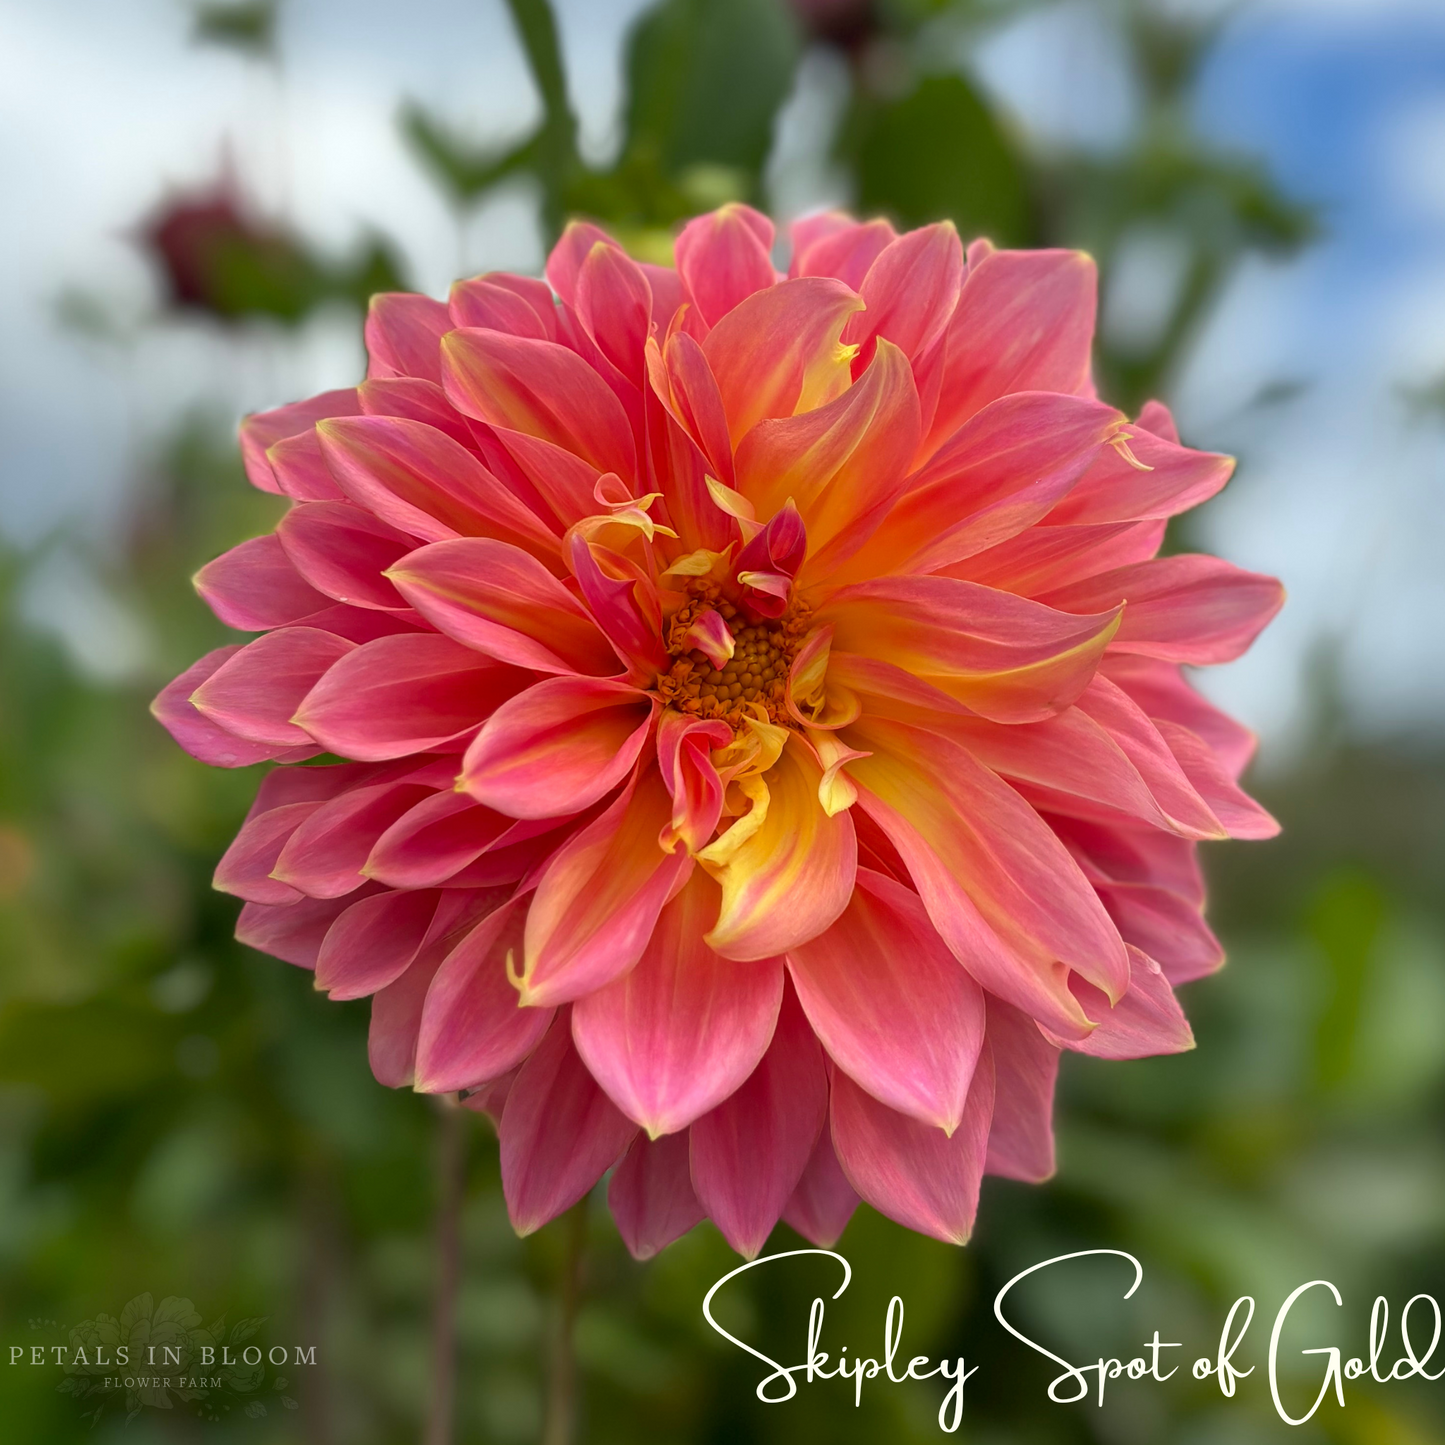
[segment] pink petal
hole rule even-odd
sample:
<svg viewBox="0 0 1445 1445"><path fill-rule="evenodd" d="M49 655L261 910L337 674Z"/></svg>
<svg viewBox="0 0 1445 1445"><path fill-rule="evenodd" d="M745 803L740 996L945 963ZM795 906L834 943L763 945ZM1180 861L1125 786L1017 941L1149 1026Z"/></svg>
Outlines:
<svg viewBox="0 0 1445 1445"><path fill-rule="evenodd" d="M573 534L566 552L579 589L590 612L619 655L632 663L635 676L644 676L649 680L672 665L661 635L661 615L655 588L649 580L631 575L617 576L615 567L605 572L598 558L608 556L606 549L592 546L580 533Z"/></svg>
<svg viewBox="0 0 1445 1445"><path fill-rule="evenodd" d="M1231 457L1180 447L1177 441L1155 435L1137 425L1127 430L1129 454L1148 471L1142 470L1114 448L1104 450L1074 489L1049 516L1050 523L1076 525L1165 518L1184 512L1215 495L1228 481L1236 465Z"/></svg>
<svg viewBox="0 0 1445 1445"><path fill-rule="evenodd" d="M273 875L312 898L339 897L356 889L366 881L360 871L380 835L405 812L446 783L457 764L446 760L426 765L402 777L355 788L324 804L293 833L277 860Z"/></svg>
<svg viewBox="0 0 1445 1445"><path fill-rule="evenodd" d="M497 708L467 750L459 782L475 800L515 818L554 818L580 812L616 787L629 773L652 734L658 703L629 684L596 678L554 677L533 685Z"/></svg>
<svg viewBox="0 0 1445 1445"><path fill-rule="evenodd" d="M985 1173L1037 1184L1056 1172L1052 1112L1060 1048L1048 1040L1029 1016L989 995L988 1002L988 1038L994 1062L996 1085L994 1110L988 1140Z"/></svg>
<svg viewBox="0 0 1445 1445"><path fill-rule="evenodd" d="M429 1093L453 1092L502 1075L526 1059L545 1033L554 1013L553 1009L520 1007L516 989L508 975L508 958L520 953L527 905L523 897L505 903L475 925L445 958L431 985L422 1013L417 1050L417 1090Z"/></svg>
<svg viewBox="0 0 1445 1445"><path fill-rule="evenodd" d="M844 333L843 341L863 347L856 370L868 360L875 338L883 337L894 343L910 361L916 361L941 336L957 304L965 271L963 250L953 223L947 221L910 231L890 242L877 256L858 290L868 309L852 318Z"/></svg>
<svg viewBox="0 0 1445 1445"><path fill-rule="evenodd" d="M1224 961L1223 948L1204 920L1198 905L1168 888L1138 883L1101 882L1094 885L1125 941L1159 963L1169 983L1176 986L1216 971Z"/></svg>
<svg viewBox="0 0 1445 1445"><path fill-rule="evenodd" d="M692 1187L689 1170L689 1138L686 1132L651 1140L638 1134L608 1184L608 1203L624 1243L635 1259L647 1261L706 1217Z"/></svg>
<svg viewBox="0 0 1445 1445"><path fill-rule="evenodd" d="M357 900L352 898L320 899L303 898L298 902L279 906L248 902L242 909L235 930L236 939L243 944L300 967L314 970L325 937L336 918Z"/></svg>
<svg viewBox="0 0 1445 1445"><path fill-rule="evenodd" d="M316 421L333 416L356 415L360 409L356 388L349 388L322 393L315 397L266 412L249 415L241 423L239 437L243 460L248 478L258 489L272 493L283 492L267 455L268 450L282 439L301 433L310 433Z"/></svg>
<svg viewBox="0 0 1445 1445"><path fill-rule="evenodd" d="M342 495L323 454L315 427L279 440L268 449L266 456L280 490L284 495L298 502L341 499Z"/></svg>
<svg viewBox="0 0 1445 1445"><path fill-rule="evenodd" d="M401 1088L412 1085L417 1042L423 1004L428 988L445 954L445 948L434 944L426 947L401 976L373 995L368 1036L368 1058L374 1077L386 1087Z"/></svg>
<svg viewBox="0 0 1445 1445"><path fill-rule="evenodd" d="M1058 1041L1071 1050L1107 1059L1132 1059L1188 1051L1195 1046L1191 1029L1160 966L1137 949L1130 946L1131 979L1129 989L1111 1009L1104 995L1080 980L1074 986L1091 1017L1099 1026L1083 1041Z"/></svg>
<svg viewBox="0 0 1445 1445"><path fill-rule="evenodd" d="M274 534L245 541L200 569L193 580L197 591L223 623L243 631L262 631L292 623L329 605L328 599L309 585L298 573Z"/></svg>
<svg viewBox="0 0 1445 1445"><path fill-rule="evenodd" d="M395 758L436 748L471 731L531 679L527 673L495 662L437 633L383 637L359 647L334 664L309 692L295 713L298 725L330 751L346 757L369 761Z"/></svg>
<svg viewBox="0 0 1445 1445"><path fill-rule="evenodd" d="M520 828L536 832L537 824L523 824L478 805L466 795L449 789L424 798L396 821L379 837L363 868L365 875L396 888L434 887L450 881L455 875L493 848L521 841L512 835Z"/></svg>
<svg viewBox="0 0 1445 1445"><path fill-rule="evenodd" d="M340 501L320 501L294 505L278 524L276 537L293 567L308 584L328 597L356 607L390 610L406 609L407 604L383 573L414 546L414 539L351 503Z"/></svg>
<svg viewBox="0 0 1445 1445"><path fill-rule="evenodd" d="M1148 560L1158 552L1168 523L1160 520L1081 527L1036 525L981 552L941 569L946 574L1034 598L1109 569Z"/></svg>
<svg viewBox="0 0 1445 1445"><path fill-rule="evenodd" d="M713 749L723 747L732 741L732 728L720 719L700 719L669 709L662 711L657 732L657 755L662 777L673 801L671 823L672 837L682 840L691 854L707 845L719 823L725 788L710 755Z"/></svg>
<svg viewBox="0 0 1445 1445"><path fill-rule="evenodd" d="M314 627L288 627L259 637L228 659L190 695L193 705L210 720L237 736L276 747L302 747L313 742L308 733L291 721L303 699L328 668L355 649L352 642Z"/></svg>
<svg viewBox="0 0 1445 1445"><path fill-rule="evenodd" d="M691 1175L696 1194L730 1246L749 1259L758 1255L802 1176L826 1119L828 1091L822 1053L792 992L787 990L771 1044L751 1076L724 1102L691 1126Z"/></svg>
<svg viewBox="0 0 1445 1445"><path fill-rule="evenodd" d="M833 1072L830 1114L833 1144L846 1177L860 1196L880 1212L908 1228L948 1243L966 1244L972 1230L984 1168L995 1093L992 1053L986 1046L978 1061L962 1122L952 1135L886 1108L839 1070Z"/></svg>
<svg viewBox="0 0 1445 1445"><path fill-rule="evenodd" d="M1204 800L1231 838L1262 839L1276 836L1280 830L1278 822L1264 809L1240 789L1209 745L1189 729L1160 718L1156 725L1190 783Z"/></svg>
<svg viewBox="0 0 1445 1445"><path fill-rule="evenodd" d="M849 773L860 790L859 803L879 824L904 858L935 927L980 985L1074 1038L1087 1031L1087 1021L1067 989L1068 968L1075 968L1116 996L1127 987L1128 965L1122 941L1082 872L1052 831L1018 795L959 746L940 734L870 718L845 734L872 755L849 763Z"/></svg>
<svg viewBox="0 0 1445 1445"><path fill-rule="evenodd" d="M703 873L694 872L685 887L663 910L641 959L628 973L574 1003L572 1025L575 1045L591 1072L615 1103L653 1137L681 1130L733 1093L755 1069L773 1034L784 984L780 960L740 965L723 959L704 944L703 935L717 914L718 890Z"/></svg>
<svg viewBox="0 0 1445 1445"><path fill-rule="evenodd" d="M543 340L556 340L555 305L549 289L543 283L542 290L546 292L545 312L517 290L500 282L498 273L456 281L450 290L448 306L452 327L483 327Z"/></svg>
<svg viewBox="0 0 1445 1445"><path fill-rule="evenodd" d="M442 432L465 447L477 448L481 440L474 424L458 412L447 399L439 384L415 376L368 380L357 389L363 415L379 417L398 417L425 424Z"/></svg>
<svg viewBox="0 0 1445 1445"><path fill-rule="evenodd" d="M434 382L440 381L439 341L452 325L446 306L427 297L410 293L378 293L371 296L365 328L365 341L370 360L368 377L385 378L398 376L418 377Z"/></svg>
<svg viewBox="0 0 1445 1445"><path fill-rule="evenodd" d="M1186 554L1169 556L1114 570L1048 594L1042 602L1069 612L1090 612L1125 603L1121 624L1112 641L1114 648L1180 663L1206 664L1227 662L1241 655L1283 604L1283 590L1277 579L1245 571L1214 557Z"/></svg>
<svg viewBox="0 0 1445 1445"><path fill-rule="evenodd" d="M790 951L787 965L810 1024L835 1064L888 1107L950 1132L960 1123L984 1035L984 994L936 933L917 894L879 873L860 868L852 900L837 921L821 936Z"/></svg>
<svg viewBox="0 0 1445 1445"><path fill-rule="evenodd" d="M279 745L245 740L231 733L197 710L190 700L195 691L244 648L238 644L217 649L205 655L163 689L151 703L150 711L183 749L201 761L213 766L240 767L279 757L292 761L314 756L320 749L311 744L298 748L285 743Z"/></svg>
<svg viewBox="0 0 1445 1445"><path fill-rule="evenodd" d="M772 286L776 278L769 254L773 237L773 223L751 208L735 203L690 221L678 236L674 246L677 270L709 328L753 293Z"/></svg>
<svg viewBox="0 0 1445 1445"><path fill-rule="evenodd" d="M556 556L558 542L554 534L466 448L438 429L405 418L368 416L325 421L316 428L321 448L338 486L353 500L390 525L429 542L461 535L489 535L541 556Z"/></svg>
<svg viewBox="0 0 1445 1445"><path fill-rule="evenodd" d="M327 991L334 1001L368 996L396 980L414 961L433 928L442 894L437 889L411 892L383 892L355 902L336 918L321 946L316 965L316 988Z"/></svg>
<svg viewBox="0 0 1445 1445"><path fill-rule="evenodd" d="M606 358L625 375L638 380L644 371L643 350L651 328L653 306L651 288L641 268L618 245L598 243L591 248L580 269L574 305L580 322Z"/></svg>
<svg viewBox="0 0 1445 1445"><path fill-rule="evenodd" d="M584 996L626 972L640 960L662 907L688 877L693 862L680 847L669 854L659 847L658 838L671 813L670 800L655 768L645 769L599 817L572 837L554 854L540 877L527 922L523 996L527 1003L555 1004Z"/></svg>
<svg viewBox="0 0 1445 1445"><path fill-rule="evenodd" d="M320 800L283 805L249 817L217 866L213 879L213 888L256 903L281 905L297 902L304 895L270 876L282 849L296 828L320 806Z"/></svg>
<svg viewBox="0 0 1445 1445"><path fill-rule="evenodd" d="M1047 391L1081 395L1088 390L1096 303L1097 275L1094 261L1084 253L1060 250L994 251L969 260L969 268L948 328L942 387L925 452L946 440L964 421L1000 396L1019 391Z"/></svg>
<svg viewBox="0 0 1445 1445"><path fill-rule="evenodd" d="M631 426L622 404L596 371L574 352L559 344L465 327L449 334L443 345L443 384L449 398L463 413L494 426L516 430L553 443L585 460L600 472L614 472L628 481L636 478L636 453Z"/></svg>
<svg viewBox="0 0 1445 1445"><path fill-rule="evenodd" d="M820 1248L831 1248L842 1234L859 1202L859 1197L845 1176L837 1159L829 1128L821 1131L805 1171L783 1211L783 1220L805 1238Z"/></svg>
<svg viewBox="0 0 1445 1445"><path fill-rule="evenodd" d="M840 282L820 277L802 277L760 290L729 312L703 341L703 353L717 382L734 445L761 419L794 415L806 393L818 393L811 406L839 394L849 379L845 352L840 354L838 343L846 319L863 305L859 297Z"/></svg>
<svg viewBox="0 0 1445 1445"><path fill-rule="evenodd" d="M404 556L388 573L400 592L429 622L455 640L499 660L536 671L608 676L621 670L618 657L585 607L535 558L517 548L489 538L468 538L436 543Z"/></svg>
<svg viewBox="0 0 1445 1445"><path fill-rule="evenodd" d="M586 1070L571 1043L569 1021L565 1013L556 1019L511 1086L499 1126L503 1190L513 1226L520 1235L528 1235L579 1200L626 1150L637 1128L614 1107Z"/></svg>
<svg viewBox="0 0 1445 1445"><path fill-rule="evenodd" d="M895 229L882 218L863 223L853 223L843 216L806 217L790 228L794 249L790 276L829 276L839 280L858 292L874 261L897 237Z"/></svg>

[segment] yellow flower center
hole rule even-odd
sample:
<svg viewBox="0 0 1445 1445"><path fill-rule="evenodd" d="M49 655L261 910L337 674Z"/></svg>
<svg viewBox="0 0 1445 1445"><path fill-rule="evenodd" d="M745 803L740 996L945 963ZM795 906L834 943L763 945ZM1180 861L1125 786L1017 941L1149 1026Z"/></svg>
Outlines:
<svg viewBox="0 0 1445 1445"><path fill-rule="evenodd" d="M760 711L772 723L790 727L797 726L786 709L786 680L803 631L801 618L791 613L777 620L750 623L736 607L721 598L702 596L691 599L671 618L668 630L669 651L675 660L667 674L658 677L657 692L664 702L691 716L722 719L737 730L748 717L761 720ZM734 644L733 656L719 667L686 637L698 615L709 609L718 613L726 623Z"/></svg>

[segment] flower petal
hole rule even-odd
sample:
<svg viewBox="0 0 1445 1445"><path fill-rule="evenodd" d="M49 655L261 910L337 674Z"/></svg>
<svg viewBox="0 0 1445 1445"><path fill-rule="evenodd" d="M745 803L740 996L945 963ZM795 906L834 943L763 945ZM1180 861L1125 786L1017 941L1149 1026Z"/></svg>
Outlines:
<svg viewBox="0 0 1445 1445"><path fill-rule="evenodd" d="M548 441L578 456L602 473L615 472L629 482L636 479L636 449L627 413L607 383L578 354L559 344L482 329L465 328L451 332L443 342L443 384L449 398L462 412L495 427L512 429Z"/></svg>
<svg viewBox="0 0 1445 1445"><path fill-rule="evenodd" d="M316 967L316 988L327 991L334 1001L368 996L399 978L417 956L432 927L442 895L437 889L407 892L383 892L351 904L332 924L320 949Z"/></svg>
<svg viewBox="0 0 1445 1445"><path fill-rule="evenodd" d="M815 626L833 625L833 654L850 653L888 660L993 721L1012 723L1035 721L1059 712L1077 698L1092 677L1105 647L1121 625L1118 609L1082 616L953 578L914 576L883 578L846 587L822 603L812 619Z"/></svg>
<svg viewBox="0 0 1445 1445"><path fill-rule="evenodd" d="M622 1239L635 1259L647 1260L698 1224L706 1215L692 1187L689 1168L689 1135L685 1131L652 1140L638 1133L608 1183L608 1203Z"/></svg>
<svg viewBox="0 0 1445 1445"><path fill-rule="evenodd" d="M1184 554L1163 557L1105 573L1048 594L1041 601L1068 612L1091 613L1125 602L1121 624L1112 641L1113 648L1180 663L1209 664L1230 661L1242 654L1284 603L1283 589L1275 578L1250 572L1209 556Z"/></svg>
<svg viewBox="0 0 1445 1445"><path fill-rule="evenodd" d="M383 637L358 647L335 663L309 691L294 715L299 726L331 752L364 761L391 759L437 748L475 728L531 679L528 673L493 661L446 637L432 633Z"/></svg>
<svg viewBox="0 0 1445 1445"><path fill-rule="evenodd" d="M391 525L429 542L459 536L491 536L543 557L556 557L559 539L465 447L440 430L405 418L367 416L324 421L316 427L320 446L338 486L353 500Z"/></svg>
<svg viewBox="0 0 1445 1445"><path fill-rule="evenodd" d="M419 1028L424 1000L429 986L446 952L445 941L430 943L399 978L377 991L372 997L368 1042L368 1060L375 1078L386 1087L401 1088L412 1085Z"/></svg>
<svg viewBox="0 0 1445 1445"><path fill-rule="evenodd" d="M762 959L781 953L823 932L840 915L852 893L856 864L856 839L848 812L828 816L817 796L823 772L805 745L793 733L774 766L761 779L761 798L753 800L753 809L765 808L765 815L755 827L752 814L746 815L699 855L699 861L722 886L723 902L717 922L707 937L708 944L723 957L740 960Z"/></svg>
<svg viewBox="0 0 1445 1445"><path fill-rule="evenodd" d="M995 1105L989 1133L985 1173L1037 1184L1051 1177L1056 1169L1052 1114L1060 1048L1045 1037L1035 1022L1026 1014L989 995L987 1030L996 1073Z"/></svg>
<svg viewBox="0 0 1445 1445"><path fill-rule="evenodd" d="M736 461L737 488L753 503L759 518L770 518L793 500L804 522L813 560L809 575L827 576L841 557L861 546L902 492L920 434L919 404L911 370L903 353L887 340L880 342L871 364L855 384L832 402L796 416L762 421L740 441Z"/></svg>
<svg viewBox="0 0 1445 1445"><path fill-rule="evenodd" d="M790 988L785 994L772 1041L752 1075L726 1100L691 1126L691 1175L696 1194L729 1244L748 1259L759 1253L803 1175L826 1118L828 1092L822 1052Z"/></svg>
<svg viewBox="0 0 1445 1445"><path fill-rule="evenodd" d="M413 538L380 520L363 508L344 501L319 501L296 504L278 523L276 537L290 562L311 587L331 598L353 606L383 610L404 610L408 605L383 573L416 545Z"/></svg>
<svg viewBox="0 0 1445 1445"><path fill-rule="evenodd" d="M293 623L328 606L330 600L310 586L297 571L275 534L245 541L199 569L194 578L195 589L220 620L227 625L245 631L262 631Z"/></svg>
<svg viewBox="0 0 1445 1445"><path fill-rule="evenodd" d="M884 1106L839 1070L833 1071L830 1115L833 1144L846 1177L861 1197L880 1212L908 1228L949 1243L966 1244L972 1230L985 1163L995 1092L992 1052L986 1045L974 1073L962 1121L952 1136Z"/></svg>
<svg viewBox="0 0 1445 1445"><path fill-rule="evenodd" d="M861 299L841 282L819 277L805 277L782 282L756 293L730 311L703 341L703 353L717 382L734 446L762 419L789 416L831 400L849 385L849 349L841 347L839 337L848 317L863 306Z"/></svg>
<svg viewBox="0 0 1445 1445"><path fill-rule="evenodd" d="M806 217L794 222L789 229L794 251L789 276L828 276L841 280L855 291L859 290L875 259L898 235L888 220L878 218L861 224L841 213L834 212Z"/></svg>
<svg viewBox="0 0 1445 1445"><path fill-rule="evenodd" d="M712 327L752 294L772 286L776 279L770 256L774 230L771 220L741 203L730 203L711 213L696 217L681 229L674 245L677 270L707 326Z"/></svg>
<svg viewBox="0 0 1445 1445"><path fill-rule="evenodd" d="M405 556L387 574L399 591L433 626L462 644L502 661L537 671L605 676L616 674L622 666L616 654L583 604L535 558L514 546L488 538L464 538L430 544Z"/></svg>
<svg viewBox="0 0 1445 1445"><path fill-rule="evenodd" d="M717 888L704 874L695 871L679 894L664 908L636 967L574 1003L572 1023L574 1042L586 1065L616 1104L655 1138L681 1130L733 1093L756 1068L773 1034L784 984L780 960L741 964L722 959L702 939L717 910Z"/></svg>
<svg viewBox="0 0 1445 1445"><path fill-rule="evenodd" d="M572 1045L568 1018L563 1012L522 1067L507 1096L499 1131L503 1191L513 1226L519 1235L528 1235L581 1199L629 1146L637 1127L614 1107L589 1074Z"/></svg>
<svg viewBox="0 0 1445 1445"><path fill-rule="evenodd" d="M498 707L469 746L461 771L460 786L484 805L515 818L553 818L580 812L624 781L651 736L658 707L656 700L625 683L596 678L553 677L536 684Z"/></svg>
<svg viewBox="0 0 1445 1445"><path fill-rule="evenodd" d="M1097 1028L1083 1041L1059 1041L1068 1049L1106 1059L1133 1059L1187 1051L1196 1047L1191 1029L1159 964L1131 946L1129 952L1131 975L1128 991L1111 1007L1102 993L1077 979L1074 986Z"/></svg>
<svg viewBox="0 0 1445 1445"><path fill-rule="evenodd" d="M540 1041L554 1016L551 1008L522 1008L507 969L508 956L520 952L528 900L517 898L501 905L475 925L445 957L429 989L422 1011L417 1047L416 1088L424 1093L449 1093L502 1075L522 1062Z"/></svg>
<svg viewBox="0 0 1445 1445"><path fill-rule="evenodd" d="M435 383L440 381L439 347L442 336L453 326L446 306L426 296L402 292L372 294L365 325L365 341L369 357L368 377L419 377Z"/></svg>
<svg viewBox="0 0 1445 1445"><path fill-rule="evenodd" d="M1128 965L1122 942L1085 876L1052 831L1014 791L972 758L964 748L941 735L897 723L867 718L847 731L848 739L872 753L849 764L849 773L860 791L859 804L878 822L904 858L936 929L982 986L1062 1032L1076 1037L1089 1026L1066 986L1068 970L1074 968L1116 997L1128 986Z"/></svg>
<svg viewBox="0 0 1445 1445"><path fill-rule="evenodd" d="M842 1234L860 1201L838 1162L829 1129L823 1128L805 1170L782 1213L783 1220L805 1238L820 1248L831 1248Z"/></svg>
<svg viewBox="0 0 1445 1445"><path fill-rule="evenodd" d="M300 748L287 743L275 744L246 740L224 728L199 711L190 700L194 693L222 667L244 649L241 644L218 648L205 655L163 689L150 704L152 714L184 750L201 761L214 766L235 768L277 758L294 761L313 756L321 750L309 742Z"/></svg>
<svg viewBox="0 0 1445 1445"><path fill-rule="evenodd" d="M248 902L241 910L234 934L238 942L297 966L314 970L325 937L336 918L357 900L353 898L334 898L322 899L302 898L299 902L283 905L271 905Z"/></svg>
<svg viewBox="0 0 1445 1445"><path fill-rule="evenodd" d="M190 695L192 704L210 720L241 738L280 747L308 746L312 741L308 733L291 721L303 699L329 667L354 650L353 642L313 627L289 627L263 635L228 659Z"/></svg>
<svg viewBox="0 0 1445 1445"><path fill-rule="evenodd" d="M1080 252L1061 250L993 251L971 262L948 327L942 386L925 453L936 448L970 417L1000 396L1019 391L1044 391L1081 394L1088 390L1096 305L1097 273L1093 259Z"/></svg>
<svg viewBox="0 0 1445 1445"><path fill-rule="evenodd" d="M682 847L668 854L658 846L659 834L671 815L671 802L655 768L646 768L601 816L562 845L541 875L527 921L522 996L527 1003L555 1004L585 995L631 969L642 955L662 907L686 879L693 863Z"/></svg>
<svg viewBox="0 0 1445 1445"><path fill-rule="evenodd" d="M826 933L789 951L788 968L810 1023L834 1063L877 1099L894 1109L951 1133L961 1121L984 1034L984 994L936 933L917 894L879 873L860 868L850 904Z"/></svg>
<svg viewBox="0 0 1445 1445"><path fill-rule="evenodd" d="M275 494L283 492L267 453L277 442L300 433L311 433L317 421L329 417L359 414L360 406L356 388L349 388L322 393L308 400L244 417L239 430L240 449L248 478L257 489Z"/></svg>
<svg viewBox="0 0 1445 1445"><path fill-rule="evenodd" d="M911 361L916 361L942 334L957 304L965 271L963 250L954 223L947 221L909 231L890 242L877 256L858 289L867 309L852 318L844 333L844 342L861 346L860 363L868 361L875 338L886 337Z"/></svg>

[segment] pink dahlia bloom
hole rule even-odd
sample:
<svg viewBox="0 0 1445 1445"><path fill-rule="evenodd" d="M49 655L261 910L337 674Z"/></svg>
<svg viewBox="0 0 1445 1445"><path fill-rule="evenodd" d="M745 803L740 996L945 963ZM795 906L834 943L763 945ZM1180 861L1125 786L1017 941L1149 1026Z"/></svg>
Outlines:
<svg viewBox="0 0 1445 1445"><path fill-rule="evenodd" d="M772 223L732 205L685 226L673 269L637 263L596 226L570 226L539 280L496 273L457 283L447 304L411 294L377 296L367 324L368 380L246 421L241 437L250 480L292 502L275 533L245 542L200 571L197 588L225 623L261 636L210 653L163 691L154 710L185 749L222 767L277 760L215 882L245 900L237 937L303 968L334 998L372 997L370 1062L383 1084L456 1092L498 1120L505 1195L517 1230L533 1231L613 1171L607 1197L627 1245L647 1257L708 1215L740 1253L758 1252L780 1216L819 1243L836 1239L860 1197L907 1227L958 1243L969 1237L983 1173L1040 1181L1053 1170L1050 1102L1061 1049L1120 1059L1189 1048L1192 1036L1172 989L1219 966L1222 951L1202 918L1198 839L1272 835L1276 824L1236 786L1253 739L1194 692L1180 668L1237 657L1281 604L1279 584L1204 555L1156 556L1167 520L1222 488L1231 460L1184 448L1157 402L1132 423L1093 394L1094 263L1076 252L964 249L948 224L897 235L887 223L818 215L794 225L788 276L774 272ZM347 762L295 767L325 751Z"/></svg>

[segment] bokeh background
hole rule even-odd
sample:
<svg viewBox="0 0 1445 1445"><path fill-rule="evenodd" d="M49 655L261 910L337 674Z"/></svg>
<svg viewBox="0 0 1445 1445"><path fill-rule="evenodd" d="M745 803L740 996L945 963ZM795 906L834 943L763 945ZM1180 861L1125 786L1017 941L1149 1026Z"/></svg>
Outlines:
<svg viewBox="0 0 1445 1445"><path fill-rule="evenodd" d="M1072 1358L1131 1352L1157 1327L1186 1360L1212 1351L1230 1301L1249 1293L1261 1310L1238 1363L1261 1365L1273 1312L1294 1285L1325 1276L1346 1298L1297 1340L1365 1352L1370 1301L1445 1290L1445 292L1445 14L1435 0L554 0L0 0L0 1236L0 1439L21 1444L197 1441L375 1445L422 1440L429 1411L437 1213L457 1148L463 1169L456 1442L536 1441L567 1264L561 1223L522 1243L507 1228L488 1124L375 1085L365 1063L366 1004L327 1005L302 973L232 942L235 907L208 879L257 782L193 763L146 716L148 696L222 633L186 581L200 563L273 523L275 502L244 485L233 436L240 414L358 379L365 297L400 284L442 295L453 276L500 268L535 272L565 216L600 218L642 256L664 255L678 218L735 197L789 216L838 203L916 223L947 217L1004 245L1083 245L1103 268L1100 383L1120 406L1165 396L1190 444L1239 454L1237 479L1172 539L1284 577L1292 602L1249 658L1203 684L1263 734L1252 785L1286 826L1278 841L1206 849L1228 968L1186 990L1198 1051L1129 1065L1065 1057L1058 1178L1042 1189L987 1181L976 1240L963 1252L920 1239L861 1209L842 1240L856 1283L829 1313L830 1340L877 1353L888 1296L907 1301L906 1353L964 1354L973 1365L961 1438L990 1442L1416 1445L1445 1440L1445 1386L1359 1383L1296 1432L1275 1417L1261 1368L1226 1402L1213 1384L1114 1385L1103 1408L1048 1404L1049 1367L993 1324L990 1297L1019 1268L1078 1248L1123 1247L1144 1259L1146 1286L1124 1307L1118 1273L1075 1267L1019 1295L1019 1319ZM736 1261L709 1225L640 1267L593 1209L576 1318L583 1441L909 1442L937 1439L938 1387L814 1386L783 1407L755 1403L758 1368L702 1325L702 1293ZM180 1297L223 1339L317 1344L317 1366L236 1374L205 1400L125 1398L56 1369L9 1365L11 1344L53 1343L105 1313L137 1341L180 1327ZM722 1313L777 1358L801 1359L807 1301L836 1282L807 1263L746 1277ZM1321 1364L1292 1356L1292 1401L1313 1399Z"/></svg>

